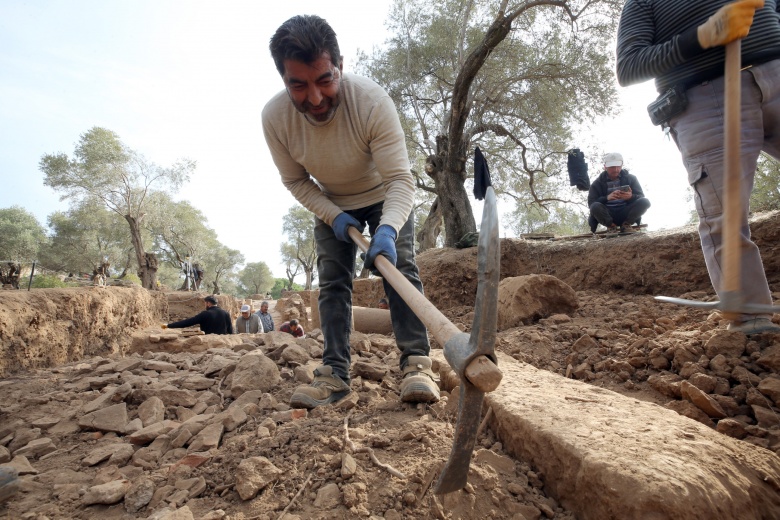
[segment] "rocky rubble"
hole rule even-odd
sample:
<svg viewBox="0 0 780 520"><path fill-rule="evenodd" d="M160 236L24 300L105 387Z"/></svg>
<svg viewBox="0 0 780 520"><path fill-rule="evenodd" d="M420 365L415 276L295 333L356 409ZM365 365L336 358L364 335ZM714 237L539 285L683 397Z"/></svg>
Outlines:
<svg viewBox="0 0 780 520"><path fill-rule="evenodd" d="M447 396L433 406L409 406L398 401L398 351L392 338L353 333L353 393L335 405L309 411L292 409L286 404L295 385L310 382L323 351L319 330L299 340L283 333L182 337L163 340L157 331L146 331L133 339L138 351L124 358L95 357L0 382L0 463L15 468L21 476L21 491L0 510L0 517L42 520L46 518L249 519L294 518L484 518L507 519L574 518L542 491L544 478L527 465L509 458L488 428L480 437L467 490L438 498L429 490L439 464L447 458L451 446L456 403ZM199 338L198 352L181 351L181 344ZM372 462L374 456L386 469Z"/></svg>
<svg viewBox="0 0 780 520"><path fill-rule="evenodd" d="M741 333L727 331L725 321L719 313L659 303L649 296L631 296L577 292L580 309L570 315L556 314L540 320L535 325L512 329L499 333L498 348L518 359L560 374L658 403L731 436L780 453L780 334L764 334L748 337ZM713 297L703 291L682 295L689 299L707 299Z"/></svg>

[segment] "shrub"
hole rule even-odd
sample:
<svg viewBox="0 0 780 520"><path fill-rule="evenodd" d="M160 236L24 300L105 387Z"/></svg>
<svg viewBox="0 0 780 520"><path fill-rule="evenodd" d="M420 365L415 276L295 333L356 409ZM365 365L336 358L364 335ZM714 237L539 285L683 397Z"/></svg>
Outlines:
<svg viewBox="0 0 780 520"><path fill-rule="evenodd" d="M122 279L126 281L140 286L141 285L141 281L139 277L134 273L126 273L124 277Z"/></svg>
<svg viewBox="0 0 780 520"><path fill-rule="evenodd" d="M61 288L68 287L68 285L62 281L59 277L52 275L34 275L31 286L33 288Z"/></svg>

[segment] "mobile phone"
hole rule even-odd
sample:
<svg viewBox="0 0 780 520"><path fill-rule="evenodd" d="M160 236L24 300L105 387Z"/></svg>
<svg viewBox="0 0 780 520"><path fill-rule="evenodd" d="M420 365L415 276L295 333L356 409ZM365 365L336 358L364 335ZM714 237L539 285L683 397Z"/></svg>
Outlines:
<svg viewBox="0 0 780 520"><path fill-rule="evenodd" d="M629 185L625 185L620 187L620 191L627 192L631 191L630 190L630 186Z"/></svg>

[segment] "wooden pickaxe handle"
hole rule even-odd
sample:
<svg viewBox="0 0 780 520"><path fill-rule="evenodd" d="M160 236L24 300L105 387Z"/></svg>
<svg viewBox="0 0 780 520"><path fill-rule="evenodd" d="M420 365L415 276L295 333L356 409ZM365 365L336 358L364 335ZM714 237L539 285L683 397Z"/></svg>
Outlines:
<svg viewBox="0 0 780 520"><path fill-rule="evenodd" d="M440 345L444 346L453 336L463 333L412 285L384 256L380 255L374 260L374 266L407 304L415 314L425 325ZM502 378L502 374L496 365L490 359L483 355L475 358L465 369L465 375L469 382L482 392L491 392L497 388ZM362 252L367 252L369 245L368 240L354 227L350 226L348 230L350 236Z"/></svg>
<svg viewBox="0 0 780 520"><path fill-rule="evenodd" d="M743 208L741 186L740 137L741 129L741 82L740 78L741 60L741 40L735 40L726 46L724 81L725 113L724 136L724 205L722 238L723 242L722 263L723 261L722 301L728 296L738 296L737 306L741 304L741 227ZM733 320L740 318L738 313L726 311L723 317Z"/></svg>

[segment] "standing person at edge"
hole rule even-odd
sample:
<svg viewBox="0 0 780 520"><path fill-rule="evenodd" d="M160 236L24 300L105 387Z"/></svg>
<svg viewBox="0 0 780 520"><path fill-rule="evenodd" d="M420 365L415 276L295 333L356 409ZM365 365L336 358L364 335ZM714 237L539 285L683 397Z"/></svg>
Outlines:
<svg viewBox="0 0 780 520"><path fill-rule="evenodd" d="M638 179L623 168L623 156L618 153L609 153L604 156L604 171L594 180L589 189L588 202L591 216L599 223L606 227L608 233L632 233L636 232L632 227L644 214L650 206L650 201L645 197Z"/></svg>
<svg viewBox="0 0 780 520"><path fill-rule="evenodd" d="M267 301L262 301L260 308L255 314L260 318L264 331L265 332L269 332L274 330L274 324L273 319L271 315L268 311L269 306Z"/></svg>
<svg viewBox="0 0 780 520"><path fill-rule="evenodd" d="M702 249L712 284L717 292L723 287L722 255L724 164L724 79L725 45L742 37L741 108L742 126L740 160L743 209L748 207L758 156L762 150L780 160L780 18L777 0L744 0L732 3L726 0L628 0L624 6L619 25L617 47L617 75L619 83L624 86L655 78L658 92L662 94L675 86L687 94L687 105L665 121L681 153L695 197ZM750 239L747 208L741 217L741 285L744 303L770 305L772 298L758 248ZM729 330L752 334L769 331L780 332L780 328L771 322L771 314L743 314L728 326Z"/></svg>
<svg viewBox="0 0 780 520"><path fill-rule="evenodd" d="M267 103L262 115L265 138L284 185L302 205L314 213L320 289L318 304L325 344L322 365L315 370L315 378L311 386L298 386L291 398L291 407L310 408L337 401L350 393L350 357L349 336L352 308L352 280L355 267L356 246L347 234L350 226L362 232L366 223L372 237L364 265L372 269L377 255L383 255L422 293L422 287L414 257L412 208L414 187L403 131L393 102L382 88L368 78L342 73L343 63L335 33L325 20L316 16L305 15L291 18L281 25L271 39L270 52L286 88ZM401 399L408 402L434 402L440 398L428 355L430 348L425 326L385 280L384 289L389 298L392 324L399 349L402 372Z"/></svg>
<svg viewBox="0 0 780 520"><path fill-rule="evenodd" d="M183 328L198 324L201 330L206 334L232 334L232 321L228 312L218 306L218 302L215 296L209 295L204 298L205 310L193 317L179 321L162 325L162 329L171 328Z"/></svg>

